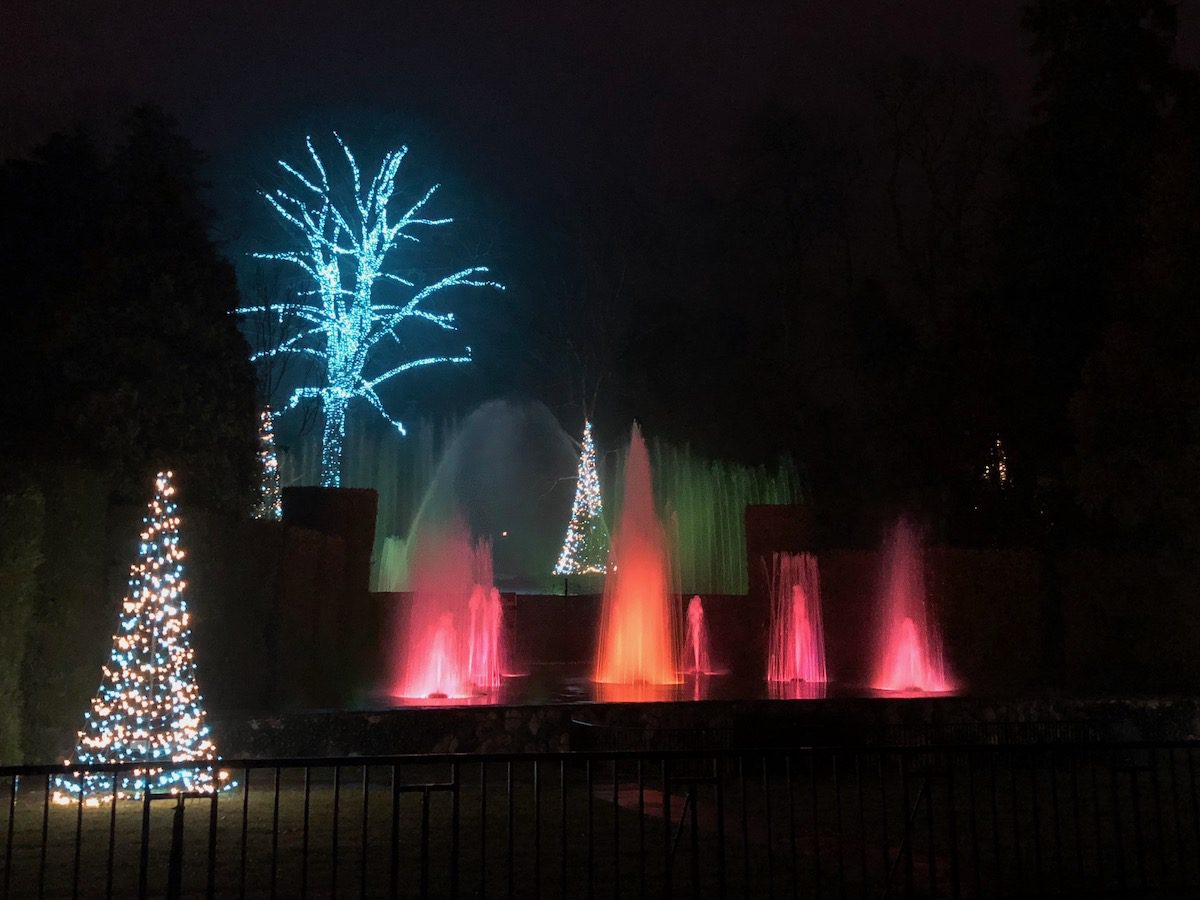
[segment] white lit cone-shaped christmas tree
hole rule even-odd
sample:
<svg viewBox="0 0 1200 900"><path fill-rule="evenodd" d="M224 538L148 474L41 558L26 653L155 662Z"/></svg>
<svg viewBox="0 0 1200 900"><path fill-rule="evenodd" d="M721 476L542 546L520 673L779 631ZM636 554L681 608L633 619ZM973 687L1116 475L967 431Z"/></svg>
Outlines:
<svg viewBox="0 0 1200 900"><path fill-rule="evenodd" d="M591 431L591 422L586 421L583 435L583 444L578 468L577 485L571 516L564 543L554 570L555 575L588 574L605 574L609 551L608 532L603 519L600 485L596 463L596 454Z"/></svg>
<svg viewBox="0 0 1200 900"><path fill-rule="evenodd" d="M67 762L81 766L75 777L57 777L55 796L57 802L98 802L116 797L138 796L146 789L156 792L212 792L224 776L206 765L180 768L162 768L158 763L215 759L216 749L210 738L197 682L187 606L172 472L157 475L155 494L144 517L138 558L131 566L128 586L108 665L103 667L103 679L79 734L73 759ZM113 776L103 773L85 774L89 763L144 762L148 765Z"/></svg>

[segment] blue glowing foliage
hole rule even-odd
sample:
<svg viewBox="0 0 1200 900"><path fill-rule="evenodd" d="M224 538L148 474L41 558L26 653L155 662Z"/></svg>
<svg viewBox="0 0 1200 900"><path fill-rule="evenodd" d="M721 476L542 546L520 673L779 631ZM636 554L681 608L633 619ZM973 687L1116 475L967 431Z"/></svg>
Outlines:
<svg viewBox="0 0 1200 900"><path fill-rule="evenodd" d="M103 679L79 734L73 758L67 762L81 766L74 776L58 776L55 781L54 801L96 803L120 797L137 796L146 789L157 792L210 792L218 788L224 776L210 765L164 768L162 764L215 759L216 749L208 733L202 699L197 685L184 578L172 472L157 475L156 490L143 521L139 554L131 569L108 665L103 667ZM89 763L146 762L143 766L117 776L101 773L86 774Z"/></svg>
<svg viewBox="0 0 1200 900"><path fill-rule="evenodd" d="M290 409L307 399L320 401L324 415L321 480L323 486L339 486L347 406L354 399L366 400L404 435L404 425L387 414L376 388L407 370L442 363L467 363L471 358L470 346L455 355L420 356L396 363L394 355L401 351L400 327L421 322L449 331L456 330L453 312L438 313L422 308L422 302L448 289L461 286L503 288L499 283L481 278L489 270L481 266L466 268L420 287L388 269L401 241L419 242L412 229L450 224L450 218L429 218L422 211L439 187L435 185L402 213L392 205L399 168L408 148L387 152L373 178L365 184L353 153L335 132L350 175L351 190L339 192L332 187L326 168L309 137L305 141L314 170L306 174L281 159L279 164L298 184L297 197L280 190L262 194L285 224L300 234L301 246L296 250L256 254L256 258L285 262L299 268L313 287L299 295L299 301L277 307L252 306L237 310L242 314L271 312L298 322L299 331L270 349L253 355L252 360L289 352L317 360L323 368L322 385L298 387L286 406ZM391 360L371 367L377 354Z"/></svg>
<svg viewBox="0 0 1200 900"><path fill-rule="evenodd" d="M557 575L586 574L602 574L606 572L609 553L608 532L604 521L600 485L590 421L586 421L583 435L583 441L578 468L576 490L570 520L562 549L553 571Z"/></svg>

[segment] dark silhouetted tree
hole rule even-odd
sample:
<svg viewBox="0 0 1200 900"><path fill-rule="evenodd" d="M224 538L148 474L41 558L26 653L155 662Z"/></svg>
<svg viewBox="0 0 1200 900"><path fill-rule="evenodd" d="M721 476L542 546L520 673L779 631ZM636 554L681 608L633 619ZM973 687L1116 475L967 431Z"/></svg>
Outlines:
<svg viewBox="0 0 1200 900"><path fill-rule="evenodd" d="M3 337L4 357L18 380L0 401L3 452L42 461L78 462L107 470L120 497L131 500L149 475L165 463L177 468L196 505L247 510L255 478L257 404L247 345L230 313L239 303L233 272L208 236L209 214L201 199L200 156L156 108L140 108L127 119L124 136L111 154L103 154L82 134L53 138L29 159L5 163L0 170L0 266L15 314Z"/></svg>
<svg viewBox="0 0 1200 900"><path fill-rule="evenodd" d="M1062 460L1071 453L1066 408L1087 356L1122 301L1120 286L1125 283L1142 241L1137 205L1146 187L1156 140L1178 77L1172 58L1176 27L1175 5L1164 0L1037 0L1027 6L1022 17L1039 67L1034 89L1032 119L1018 156L1016 191L1002 307L1007 318L1002 336L1013 364L1004 382L1015 431L1013 444L1040 477L1059 480Z"/></svg>

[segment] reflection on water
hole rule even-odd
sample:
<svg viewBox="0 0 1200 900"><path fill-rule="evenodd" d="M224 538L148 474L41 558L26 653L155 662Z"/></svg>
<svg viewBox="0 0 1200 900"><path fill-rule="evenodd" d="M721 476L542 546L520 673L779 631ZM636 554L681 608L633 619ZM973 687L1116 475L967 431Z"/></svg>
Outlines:
<svg viewBox="0 0 1200 900"><path fill-rule="evenodd" d="M920 699L955 696L959 692L949 689L940 691L912 689L908 690L896 690L872 688L867 688L861 692L860 696L891 699Z"/></svg>
<svg viewBox="0 0 1200 900"><path fill-rule="evenodd" d="M378 695L372 704L379 709L403 706L432 707L458 707L484 705L531 705L695 701L773 700L806 701L830 698L873 697L903 698L949 696L945 694L914 692L880 692L863 685L834 682L826 683L793 682L769 683L762 679L730 673L684 676L678 685L597 684L591 680L587 663L531 666L529 673L519 676L504 676L499 687L488 693L480 693L464 698L440 698L410 699Z"/></svg>
<svg viewBox="0 0 1200 900"><path fill-rule="evenodd" d="M495 692L487 694L481 693L463 697L453 697L432 695L424 698L411 698L395 695L381 695L375 698L375 705L386 708L401 707L461 707L495 705L505 703Z"/></svg>
<svg viewBox="0 0 1200 900"><path fill-rule="evenodd" d="M784 681L786 682L768 681L768 693L771 699L799 700L825 699L828 695L828 682Z"/></svg>
<svg viewBox="0 0 1200 900"><path fill-rule="evenodd" d="M647 684L595 683L593 699L597 702L610 703L623 703L660 702L684 699L681 695L682 684Z"/></svg>

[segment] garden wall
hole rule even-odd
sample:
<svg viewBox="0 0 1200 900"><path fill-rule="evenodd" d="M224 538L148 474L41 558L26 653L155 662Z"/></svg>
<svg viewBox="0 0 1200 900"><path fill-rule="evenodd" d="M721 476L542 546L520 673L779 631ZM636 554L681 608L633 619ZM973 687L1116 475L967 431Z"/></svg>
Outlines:
<svg viewBox="0 0 1200 900"><path fill-rule="evenodd" d="M363 708L385 677L398 617L402 630L407 597L367 593L374 501L370 493L306 489L285 494L286 523L238 520L183 506L181 528L201 685L212 717L226 722L303 710ZM950 669L973 697L1200 694L1200 619L1193 610L1200 588L1194 561L1073 550L1050 562L1033 550L933 548L926 553L927 584L944 631ZM140 506L109 509L104 479L80 470L57 470L37 476L45 513L34 607L27 623L19 689L25 759L42 762L66 755L106 661L143 510ZM876 551L829 549L819 553L830 677L846 684L868 684L876 639L875 609L883 575L881 555ZM587 662L593 656L600 596L505 596L505 620L517 668L540 662ZM748 596L704 596L714 663L741 676L762 677L770 611L763 580L751 579L756 588ZM788 511L747 512L751 559L765 557L775 545L801 550L810 539L804 520Z"/></svg>
<svg viewBox="0 0 1200 900"><path fill-rule="evenodd" d="M928 583L945 629L948 659L954 673L975 692L1011 694L1031 689L1037 683L1044 654L1041 571L1034 553L1018 551L931 550L926 557ZM820 558L828 669L832 680L864 686L870 679L876 639L876 606L882 575L882 558L876 551L825 551ZM601 600L598 595L516 595L506 606L506 626L517 665L589 661L594 653ZM760 677L765 674L770 608L765 593L746 595L707 595L703 601L714 666L741 676ZM681 617L689 597L680 597Z"/></svg>
<svg viewBox="0 0 1200 900"><path fill-rule="evenodd" d="M976 743L1048 743L1092 740L1157 741L1200 739L1200 702L1192 698L1164 701L1133 699L1094 700L1056 699L993 700L972 698L947 698L892 701L857 697L795 702L767 700L411 708L392 710L309 712L234 719L216 723L224 755L230 758L353 756L446 752L547 752L573 750L695 749L881 745L888 746Z"/></svg>
<svg viewBox="0 0 1200 900"><path fill-rule="evenodd" d="M1051 566L1033 550L933 548L926 552L926 578L931 601L944 631L947 662L956 680L974 695L1004 696L1056 692L1087 696L1117 693L1200 693L1200 619L1194 612L1186 578L1150 557L1074 551ZM884 575L882 555L878 551L830 550L819 554L829 676L842 683L865 685L870 681L878 633L876 606ZM516 664L586 662L593 657L601 601L599 595L506 595L506 624ZM742 675L757 676L764 671L770 608L765 595L709 595L703 598L715 665ZM385 610L403 609L404 595L373 595L377 621L384 622ZM376 652L387 653L393 620L386 619Z"/></svg>

